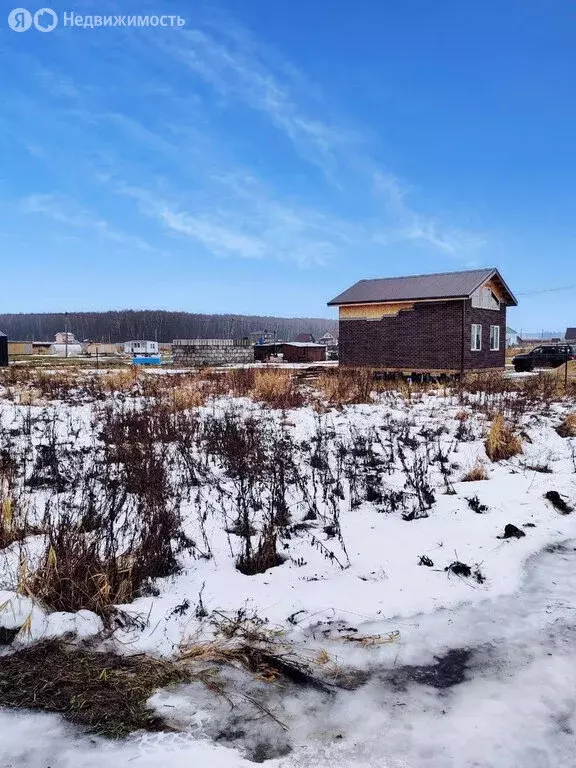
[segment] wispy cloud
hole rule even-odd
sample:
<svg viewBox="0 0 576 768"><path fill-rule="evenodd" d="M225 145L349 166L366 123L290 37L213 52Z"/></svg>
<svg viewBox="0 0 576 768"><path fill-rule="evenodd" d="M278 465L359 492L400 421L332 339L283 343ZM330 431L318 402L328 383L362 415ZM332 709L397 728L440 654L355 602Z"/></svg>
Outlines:
<svg viewBox="0 0 576 768"><path fill-rule="evenodd" d="M117 192L136 201L142 213L154 219L173 234L194 240L216 255L255 259L265 258L292 262L302 266L325 263L344 250L349 243L365 236L361 230L347 223L304 207L290 206L274 199L261 183L251 176L247 177L227 174L214 177L213 181L221 191L212 198L214 205L205 203L195 209L180 200L170 199L149 190L121 184L117 186Z"/></svg>
<svg viewBox="0 0 576 768"><path fill-rule="evenodd" d="M200 29L188 30L184 38L187 44L178 43L170 48L172 53L223 97L240 102L265 116L289 138L300 155L324 170L325 174L344 193L353 186L355 196L372 194L385 202L384 232L375 229L372 239L382 245L400 241L417 242L447 255L468 260L470 253L482 249L485 244L484 236L422 213L409 202L411 190L391 173L384 172L373 158L360 130L327 121L319 116L326 113L326 104L318 100L316 88L308 85L303 77L291 78L289 66L279 67L271 63L266 49L237 24L230 26L219 24L210 32Z"/></svg>
<svg viewBox="0 0 576 768"><path fill-rule="evenodd" d="M401 243L415 244L424 251L467 263L485 246L485 237L457 225L446 216L425 214L413 200L424 197L380 165L362 128L345 119L334 119L327 98L288 62L283 61L237 24L218 23L185 30L177 35L126 36L126 66L118 76L124 89L145 80L154 94L155 109L140 109L120 98L126 91L117 91L113 67L104 59L100 82L91 81L86 89L81 79L42 68L39 84L56 108L46 117L50 130L40 143L37 135L21 136L30 156L45 164L54 177L68 173L62 170L70 157L66 136L74 147L84 147L74 165L97 187L88 211L67 195L31 195L22 204L27 213L44 216L66 227L86 231L124 247L153 251L141 232L150 233L154 222L161 236L169 235L164 250L177 249L184 241L192 258L198 257L190 242L219 257L278 260L302 266L348 262L381 253L385 256ZM266 142L266 159L255 164L253 150L262 136L242 133L247 108L265 119L269 137L279 136L281 146ZM99 201L115 193L136 201L127 220L98 213ZM222 136L221 105L229 107L230 118ZM252 141L251 160L243 161L242 144ZM183 73L187 78L185 94L173 84L181 82ZM34 106L30 96L27 115Z"/></svg>
<svg viewBox="0 0 576 768"><path fill-rule="evenodd" d="M396 224L384 232L375 233L374 240L384 245L404 241L419 241L449 256L460 256L468 261L470 255L482 249L487 241L483 235L460 228L439 223L434 218L420 214L411 207L408 202L409 191L394 175L377 171L373 177L375 192L382 196L386 208Z"/></svg>
<svg viewBox="0 0 576 768"><path fill-rule="evenodd" d="M341 127L329 124L318 115L310 115L300 104L302 93L296 95L286 80L282 81L278 74L272 71L263 57L261 48L253 44L248 45L246 38L237 33L232 41L223 37L219 40L216 36L200 29L186 30L182 38L187 44L178 43L170 46L169 50L222 96L235 99L268 117L274 125L286 134L301 155L332 175L337 159L338 150L355 142L355 135Z"/></svg>
<svg viewBox="0 0 576 768"><path fill-rule="evenodd" d="M34 194L22 199L21 204L22 211L29 214L37 214L45 216L60 224L77 229L89 230L103 238L123 246L127 246L145 251L150 251L154 250L146 241L139 237L119 231L111 226L109 222L82 209L74 202L60 195L44 194Z"/></svg>

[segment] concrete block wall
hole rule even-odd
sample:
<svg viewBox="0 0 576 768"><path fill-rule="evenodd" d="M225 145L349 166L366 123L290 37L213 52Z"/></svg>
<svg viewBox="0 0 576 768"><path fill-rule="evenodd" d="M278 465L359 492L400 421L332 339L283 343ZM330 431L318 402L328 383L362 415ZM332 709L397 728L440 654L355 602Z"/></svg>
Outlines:
<svg viewBox="0 0 576 768"><path fill-rule="evenodd" d="M195 339L191 340L176 340L172 346L172 357L174 366L193 367L205 365L212 366L231 364L239 364L250 363L254 361L254 353L252 345L241 341L237 342L231 339Z"/></svg>

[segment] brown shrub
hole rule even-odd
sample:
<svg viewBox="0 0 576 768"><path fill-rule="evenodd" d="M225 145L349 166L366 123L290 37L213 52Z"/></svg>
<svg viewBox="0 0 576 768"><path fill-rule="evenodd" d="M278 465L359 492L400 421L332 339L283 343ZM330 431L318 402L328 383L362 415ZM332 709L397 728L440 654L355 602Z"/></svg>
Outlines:
<svg viewBox="0 0 576 768"><path fill-rule="evenodd" d="M483 464L478 462L462 477L461 482L471 482L487 480L488 478L488 474Z"/></svg>
<svg viewBox="0 0 576 768"><path fill-rule="evenodd" d="M254 386L251 394L255 400L262 401L272 407L281 408L293 408L300 407L304 401L302 394L297 389L292 375L289 371L274 369L269 370L255 370Z"/></svg>
<svg viewBox="0 0 576 768"><path fill-rule="evenodd" d="M373 402L372 393L376 388L372 369L339 368L322 374L318 378L315 383L316 387L320 392L330 403L338 405L366 403Z"/></svg>
<svg viewBox="0 0 576 768"><path fill-rule="evenodd" d="M505 422L503 413L498 413L493 420L485 444L486 453L492 461L496 461L508 459L515 455L522 453L522 447L521 440L515 435L510 427Z"/></svg>
<svg viewBox="0 0 576 768"><path fill-rule="evenodd" d="M516 387L515 381L506 377L503 372L495 371L491 371L484 373L470 373L466 374L460 379L458 388L460 392L492 394L498 394L513 391Z"/></svg>
<svg viewBox="0 0 576 768"><path fill-rule="evenodd" d="M562 437L576 437L576 413L571 413L566 416L562 422L556 429L557 433Z"/></svg>
<svg viewBox="0 0 576 768"><path fill-rule="evenodd" d="M236 396L242 397L249 396L255 387L256 377L257 371L252 368L237 368L226 372L225 377L229 390Z"/></svg>
<svg viewBox="0 0 576 768"><path fill-rule="evenodd" d="M175 386L169 394L167 401L168 411L173 412L184 411L204 405L206 400L206 394L199 381L192 381L180 386Z"/></svg>
<svg viewBox="0 0 576 768"><path fill-rule="evenodd" d="M564 393L563 382L559 377L553 374L545 373L523 379L521 392L530 399L550 401L563 398Z"/></svg>
<svg viewBox="0 0 576 768"><path fill-rule="evenodd" d="M126 392L131 390L137 382L139 377L139 371L136 365L128 368L104 374L97 379L101 390L105 392Z"/></svg>

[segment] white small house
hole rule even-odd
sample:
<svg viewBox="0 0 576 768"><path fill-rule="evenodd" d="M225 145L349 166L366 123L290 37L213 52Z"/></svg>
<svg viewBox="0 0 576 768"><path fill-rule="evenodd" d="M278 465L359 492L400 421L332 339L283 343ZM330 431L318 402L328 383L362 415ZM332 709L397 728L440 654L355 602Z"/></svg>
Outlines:
<svg viewBox="0 0 576 768"><path fill-rule="evenodd" d="M148 354L158 354L159 348L157 341L139 340L135 340L131 341L124 342L124 352L131 355Z"/></svg>
<svg viewBox="0 0 576 768"><path fill-rule="evenodd" d="M506 347L513 347L519 345L519 333L512 328L507 326L506 329Z"/></svg>
<svg viewBox="0 0 576 768"><path fill-rule="evenodd" d="M55 342L57 345L74 344L78 343L75 338L74 334L70 332L59 332L55 334Z"/></svg>
<svg viewBox="0 0 576 768"><path fill-rule="evenodd" d="M328 347L338 347L338 339L334 335L327 331L318 341L318 343L324 345Z"/></svg>

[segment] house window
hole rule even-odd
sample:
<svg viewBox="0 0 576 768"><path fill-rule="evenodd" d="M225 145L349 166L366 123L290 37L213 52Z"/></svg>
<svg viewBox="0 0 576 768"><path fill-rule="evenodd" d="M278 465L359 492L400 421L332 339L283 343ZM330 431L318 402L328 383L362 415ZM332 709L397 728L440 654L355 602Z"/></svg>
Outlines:
<svg viewBox="0 0 576 768"><path fill-rule="evenodd" d="M498 351L500 348L500 326L496 325L490 325L490 351Z"/></svg>
<svg viewBox="0 0 576 768"><path fill-rule="evenodd" d="M482 324L472 324L472 340L471 351L480 351L482 346Z"/></svg>

